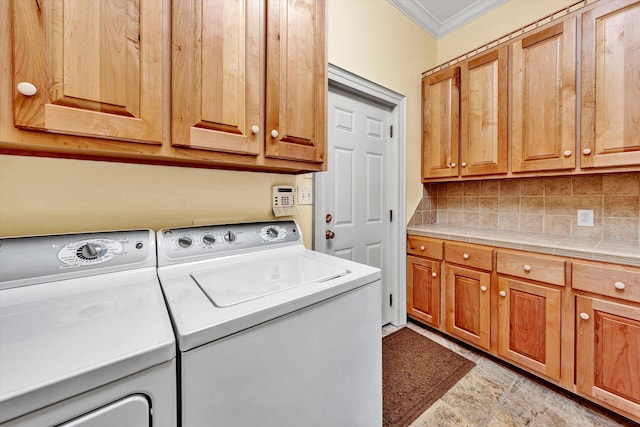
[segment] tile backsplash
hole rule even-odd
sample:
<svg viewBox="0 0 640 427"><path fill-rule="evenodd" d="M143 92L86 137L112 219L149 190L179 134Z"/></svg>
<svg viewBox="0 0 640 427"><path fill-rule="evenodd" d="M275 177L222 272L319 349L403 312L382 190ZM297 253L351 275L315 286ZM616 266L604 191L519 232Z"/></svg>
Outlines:
<svg viewBox="0 0 640 427"><path fill-rule="evenodd" d="M533 232L564 236L583 237L614 240L639 241L640 235L640 173L530 178L424 184L423 197L408 225L434 224L461 225L472 227L512 231ZM594 227L583 227L577 225L577 209L594 210Z"/></svg>

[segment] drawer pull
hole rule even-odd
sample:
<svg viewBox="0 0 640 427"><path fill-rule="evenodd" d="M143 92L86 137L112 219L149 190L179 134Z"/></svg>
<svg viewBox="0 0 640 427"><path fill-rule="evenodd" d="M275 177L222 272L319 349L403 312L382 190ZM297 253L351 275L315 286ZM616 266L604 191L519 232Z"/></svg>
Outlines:
<svg viewBox="0 0 640 427"><path fill-rule="evenodd" d="M523 267L524 271L528 271L527 272L531 271L531 267L530 265L526 265L526 263Z"/></svg>
<svg viewBox="0 0 640 427"><path fill-rule="evenodd" d="M501 297L506 297L506 292L504 291L500 291L499 294Z"/></svg>
<svg viewBox="0 0 640 427"><path fill-rule="evenodd" d="M487 291L487 287L485 286L481 286L480 289L482 292L486 292Z"/></svg>
<svg viewBox="0 0 640 427"><path fill-rule="evenodd" d="M19 82L17 85L17 89L22 95L27 96L32 96L36 94L37 90L36 86L29 82Z"/></svg>
<svg viewBox="0 0 640 427"><path fill-rule="evenodd" d="M615 288L619 290L624 290L626 286L625 285L624 283L620 282L615 282L614 285Z"/></svg>
<svg viewBox="0 0 640 427"><path fill-rule="evenodd" d="M435 277L433 278L437 277L437 273L436 272L432 272L432 277Z"/></svg>
<svg viewBox="0 0 640 427"><path fill-rule="evenodd" d="M420 246L419 250L420 248L420 251L424 251L425 250L425 246Z"/></svg>
<svg viewBox="0 0 640 427"><path fill-rule="evenodd" d="M464 259L467 260L468 260L470 256L468 255L470 254L464 253L463 256Z"/></svg>
<svg viewBox="0 0 640 427"><path fill-rule="evenodd" d="M581 313L580 314L580 318L584 320L589 320L590 318L589 314L583 312Z"/></svg>

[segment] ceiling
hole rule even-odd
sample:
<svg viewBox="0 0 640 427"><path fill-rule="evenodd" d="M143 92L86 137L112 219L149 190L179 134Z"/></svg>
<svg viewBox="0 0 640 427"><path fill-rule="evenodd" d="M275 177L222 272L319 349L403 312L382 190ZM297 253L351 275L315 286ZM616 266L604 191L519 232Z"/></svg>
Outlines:
<svg viewBox="0 0 640 427"><path fill-rule="evenodd" d="M468 23L487 12L506 2L508 0L387 0L428 32L435 38L438 39Z"/></svg>

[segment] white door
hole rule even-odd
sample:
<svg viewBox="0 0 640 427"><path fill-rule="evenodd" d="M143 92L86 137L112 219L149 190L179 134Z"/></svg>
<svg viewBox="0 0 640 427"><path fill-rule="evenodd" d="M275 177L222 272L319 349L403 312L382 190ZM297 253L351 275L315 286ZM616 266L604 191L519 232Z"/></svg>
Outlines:
<svg viewBox="0 0 640 427"><path fill-rule="evenodd" d="M315 215L316 224L324 225L324 233L321 226L316 226L315 250L376 267L382 268L382 324L390 323L392 315L391 307L390 272L385 267L385 260L389 260L391 213L386 179L389 175L389 146L391 139L391 108L330 86L328 101L328 153L329 171L315 175L323 184L316 188L322 189L324 194L318 194Z"/></svg>

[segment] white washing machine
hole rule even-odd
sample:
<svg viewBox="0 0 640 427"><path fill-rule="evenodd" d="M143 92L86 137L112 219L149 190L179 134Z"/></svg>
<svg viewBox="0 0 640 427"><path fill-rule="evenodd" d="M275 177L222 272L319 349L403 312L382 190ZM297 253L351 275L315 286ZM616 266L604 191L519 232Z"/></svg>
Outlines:
<svg viewBox="0 0 640 427"><path fill-rule="evenodd" d="M381 298L380 269L304 249L298 226L292 221L224 225L160 230L158 234L158 273L169 307L179 346L180 419L184 427L218 425L227 427L250 426L352 426L382 426Z"/></svg>
<svg viewBox="0 0 640 427"><path fill-rule="evenodd" d="M177 425L176 358L175 340L166 306L157 277L155 235L152 230L10 238L0 239L0 426L92 426L135 426L172 427Z"/></svg>

